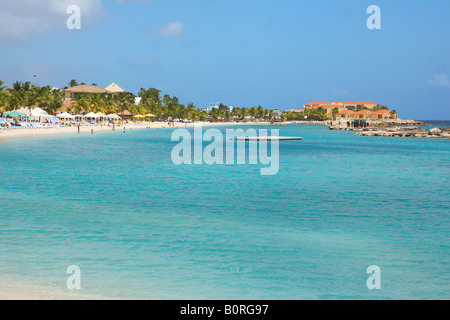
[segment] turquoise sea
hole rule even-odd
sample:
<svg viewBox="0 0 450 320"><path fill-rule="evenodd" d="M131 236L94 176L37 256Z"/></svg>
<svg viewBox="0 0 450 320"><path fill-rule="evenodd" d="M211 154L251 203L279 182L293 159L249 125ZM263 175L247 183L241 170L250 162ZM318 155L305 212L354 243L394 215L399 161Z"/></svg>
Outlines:
<svg viewBox="0 0 450 320"><path fill-rule="evenodd" d="M66 292L67 266L76 265L81 268L81 296L138 299L450 299L450 182L450 140L359 137L350 132L329 131L325 126L264 126L265 130L279 129L282 136L302 136L305 140L280 142L280 167L277 175L260 176L261 165L173 165L170 152L177 143L171 141L172 129L119 131L87 135L72 135L0 142L0 281L37 286L51 292ZM378 265L381 271L381 290L367 289L367 267Z"/></svg>

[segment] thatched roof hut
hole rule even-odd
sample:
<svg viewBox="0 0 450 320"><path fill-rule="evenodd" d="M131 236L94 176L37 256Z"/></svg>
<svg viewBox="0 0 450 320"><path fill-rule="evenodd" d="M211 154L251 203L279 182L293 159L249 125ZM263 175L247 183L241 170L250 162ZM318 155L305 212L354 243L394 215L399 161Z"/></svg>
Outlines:
<svg viewBox="0 0 450 320"><path fill-rule="evenodd" d="M65 89L65 93L66 92L74 94L96 94L107 93L111 93L113 92L102 88L95 85L87 85L83 83L83 84L71 88Z"/></svg>

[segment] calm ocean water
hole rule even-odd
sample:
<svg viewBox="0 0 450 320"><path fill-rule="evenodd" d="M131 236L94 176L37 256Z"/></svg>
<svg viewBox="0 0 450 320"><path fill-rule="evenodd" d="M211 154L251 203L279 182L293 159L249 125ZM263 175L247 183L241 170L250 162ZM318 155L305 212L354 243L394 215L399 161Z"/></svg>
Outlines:
<svg viewBox="0 0 450 320"><path fill-rule="evenodd" d="M113 298L162 299L450 299L450 236L449 229L450 195L450 140L356 137L354 133L330 131L321 126L277 126L282 136L301 136L306 140L280 142L280 170L276 176L260 176L260 165L173 165L170 155L175 142L170 141L172 130L143 130L76 136L69 136L0 142L0 282L9 280L42 287L49 291L66 292L67 267L74 264L81 268L81 295ZM381 269L381 290L368 290L366 268L377 264Z"/></svg>
<svg viewBox="0 0 450 320"><path fill-rule="evenodd" d="M448 120L420 120L424 122L429 126L425 126L425 128L432 128L436 127L443 128L450 128L450 121Z"/></svg>

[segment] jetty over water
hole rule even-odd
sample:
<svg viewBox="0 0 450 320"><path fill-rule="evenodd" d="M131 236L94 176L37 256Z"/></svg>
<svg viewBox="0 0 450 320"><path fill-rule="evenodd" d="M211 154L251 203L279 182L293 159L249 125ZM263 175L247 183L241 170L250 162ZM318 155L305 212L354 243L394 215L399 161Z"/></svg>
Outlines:
<svg viewBox="0 0 450 320"><path fill-rule="evenodd" d="M269 136L263 136L259 137L257 136L255 137L235 137L235 140L238 141L270 141L274 140L276 141L299 140L303 140L303 138L301 137L289 137Z"/></svg>

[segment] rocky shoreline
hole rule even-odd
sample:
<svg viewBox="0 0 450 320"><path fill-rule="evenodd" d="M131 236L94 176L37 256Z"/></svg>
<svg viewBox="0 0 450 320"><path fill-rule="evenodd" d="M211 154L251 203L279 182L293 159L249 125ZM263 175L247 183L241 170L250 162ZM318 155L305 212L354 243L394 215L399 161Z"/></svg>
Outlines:
<svg viewBox="0 0 450 320"><path fill-rule="evenodd" d="M421 126L427 126L427 124L423 122L410 120L405 120L400 122L398 121L393 122L387 121L373 122L369 122L359 127L351 125L349 127L347 123L333 124L329 126L329 130L359 131L355 135L362 136L394 137L405 137L428 138L450 138L450 128L437 128L429 129L418 127Z"/></svg>
<svg viewBox="0 0 450 320"><path fill-rule="evenodd" d="M366 129L361 132L359 132L355 135L362 136L372 136L395 137L405 137L428 138L450 138L450 128L443 129L439 128L427 129L415 127L405 127L401 128L397 127L388 127L381 130L375 130Z"/></svg>

